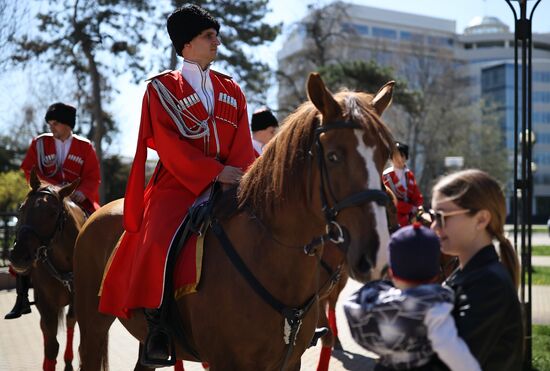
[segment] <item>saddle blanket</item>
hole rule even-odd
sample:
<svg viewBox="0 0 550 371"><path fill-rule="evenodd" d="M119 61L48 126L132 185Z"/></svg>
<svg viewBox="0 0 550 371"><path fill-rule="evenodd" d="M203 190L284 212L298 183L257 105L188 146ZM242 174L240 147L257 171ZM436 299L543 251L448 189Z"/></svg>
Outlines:
<svg viewBox="0 0 550 371"><path fill-rule="evenodd" d="M185 295L190 294L195 292L200 280L202 265L203 249L204 235L200 236L193 233L185 243L185 245L177 258L176 265L174 271L174 295L176 300Z"/></svg>

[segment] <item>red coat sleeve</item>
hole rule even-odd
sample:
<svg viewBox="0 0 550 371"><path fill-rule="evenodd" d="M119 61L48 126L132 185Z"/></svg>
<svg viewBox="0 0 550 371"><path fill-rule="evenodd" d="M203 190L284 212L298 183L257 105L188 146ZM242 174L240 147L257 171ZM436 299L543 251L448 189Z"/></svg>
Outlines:
<svg viewBox="0 0 550 371"><path fill-rule="evenodd" d="M411 178L412 182L412 186L410 185L409 199L411 204L417 207L423 205L423 197L417 185L416 180L414 174L410 170L409 175Z"/></svg>
<svg viewBox="0 0 550 371"><path fill-rule="evenodd" d="M93 204L98 202L98 189L100 182L100 172L98 159L93 147L90 143L87 148L83 165L80 178L80 183L77 189L83 193L89 201Z"/></svg>
<svg viewBox="0 0 550 371"><path fill-rule="evenodd" d="M236 85L238 106L237 132L232 142L229 155L225 164L232 166L241 168L241 170L246 171L249 166L253 163L256 157L252 142L251 133L248 120L247 105L245 97L240 88Z"/></svg>

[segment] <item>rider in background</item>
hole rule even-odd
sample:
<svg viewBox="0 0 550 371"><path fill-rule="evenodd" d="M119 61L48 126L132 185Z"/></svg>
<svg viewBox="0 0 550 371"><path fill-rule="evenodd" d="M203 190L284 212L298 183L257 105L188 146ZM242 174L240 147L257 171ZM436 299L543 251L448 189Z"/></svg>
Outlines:
<svg viewBox="0 0 550 371"><path fill-rule="evenodd" d="M402 227L409 224L416 213L419 207L423 205L423 197L416 183L415 177L412 171L407 167L406 162L408 160L409 150L409 146L401 142L396 142L396 149L392 156L392 166L383 171L383 180L385 185L390 188L395 195L398 201L397 206L397 216L399 224Z"/></svg>
<svg viewBox="0 0 550 371"><path fill-rule="evenodd" d="M263 152L263 148L276 134L278 127L278 121L271 111L267 108L264 107L254 112L251 119L252 141L256 156L259 157Z"/></svg>
<svg viewBox="0 0 550 371"><path fill-rule="evenodd" d="M34 167L40 179L50 184L60 186L70 183L79 178L80 184L70 197L74 202L78 204L89 214L99 208L99 200L98 189L100 181L99 163L94 149L90 141L83 137L73 134L76 118L76 108L63 103L54 103L48 109L45 116L45 121L49 126L51 133L44 133L34 138L20 167L24 172L28 183L31 171ZM5 317L5 319L14 319L31 312L28 296L28 292L30 285L30 277L16 275L16 287L17 297L15 306Z"/></svg>
<svg viewBox="0 0 550 371"><path fill-rule="evenodd" d="M459 334L465 341L484 371L514 371L522 369L523 349L523 321L517 291L519 279L519 265L517 256L510 242L504 235L504 227L506 215L505 195L497 181L485 172L471 169L462 171L446 176L434 186L432 198L432 228L441 239L441 252L458 257L460 267L444 282L456 292L455 308L453 314ZM493 241L498 241L498 253Z"/></svg>
<svg viewBox="0 0 550 371"><path fill-rule="evenodd" d="M123 220L125 232L108 265L103 281L99 308L101 312L125 318L131 317L133 310L144 310L148 325L148 333L141 359L143 364L156 368L155 359L162 366L170 362L170 338L162 326L161 319L166 264L169 250L177 245L176 236L189 209L201 194L205 194L216 180L225 188L237 185L244 172L255 159L251 138L245 97L237 83L230 77L211 69L210 65L216 56L220 41L218 34L221 25L205 10L195 5L185 5L172 13L167 20L167 29L177 54L184 58L181 70L164 72L150 79L143 100L140 128L136 152L125 195ZM145 167L148 147L158 152L159 161L156 169L145 189Z"/></svg>

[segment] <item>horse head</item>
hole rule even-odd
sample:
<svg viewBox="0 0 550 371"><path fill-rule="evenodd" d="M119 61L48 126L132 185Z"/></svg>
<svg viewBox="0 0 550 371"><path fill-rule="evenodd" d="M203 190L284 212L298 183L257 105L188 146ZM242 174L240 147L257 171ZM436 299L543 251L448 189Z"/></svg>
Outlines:
<svg viewBox="0 0 550 371"><path fill-rule="evenodd" d="M72 194L79 184L79 179L76 180L69 184L62 187L56 187L46 183L42 183L38 177L34 168L31 170L29 182L31 188L19 209L18 221L16 231L16 240L10 255L9 259L13 269L20 274L26 274L38 256L40 249L49 247L50 243L55 236L63 227L65 215L65 211L63 202L64 198Z"/></svg>
<svg viewBox="0 0 550 371"><path fill-rule="evenodd" d="M308 97L320 114L318 133L314 154L319 165L318 181L320 186L319 202L329 229L334 225L338 230L332 233L343 235L339 239L340 246L346 253L346 257L351 276L361 281L379 277L387 261L387 245L389 238L386 208L388 200L381 178L382 172L393 148L393 139L387 127L381 122L380 117L391 101L394 82L387 83L374 96L363 93L346 91L333 95L326 87L318 74L311 74L307 84Z"/></svg>

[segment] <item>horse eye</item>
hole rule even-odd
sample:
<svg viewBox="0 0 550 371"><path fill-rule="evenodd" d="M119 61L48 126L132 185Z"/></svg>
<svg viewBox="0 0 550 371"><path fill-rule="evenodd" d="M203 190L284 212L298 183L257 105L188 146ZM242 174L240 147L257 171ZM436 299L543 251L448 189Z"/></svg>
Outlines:
<svg viewBox="0 0 550 371"><path fill-rule="evenodd" d="M337 152L330 152L327 154L327 158L330 162L337 163L339 160L339 156L335 153Z"/></svg>

